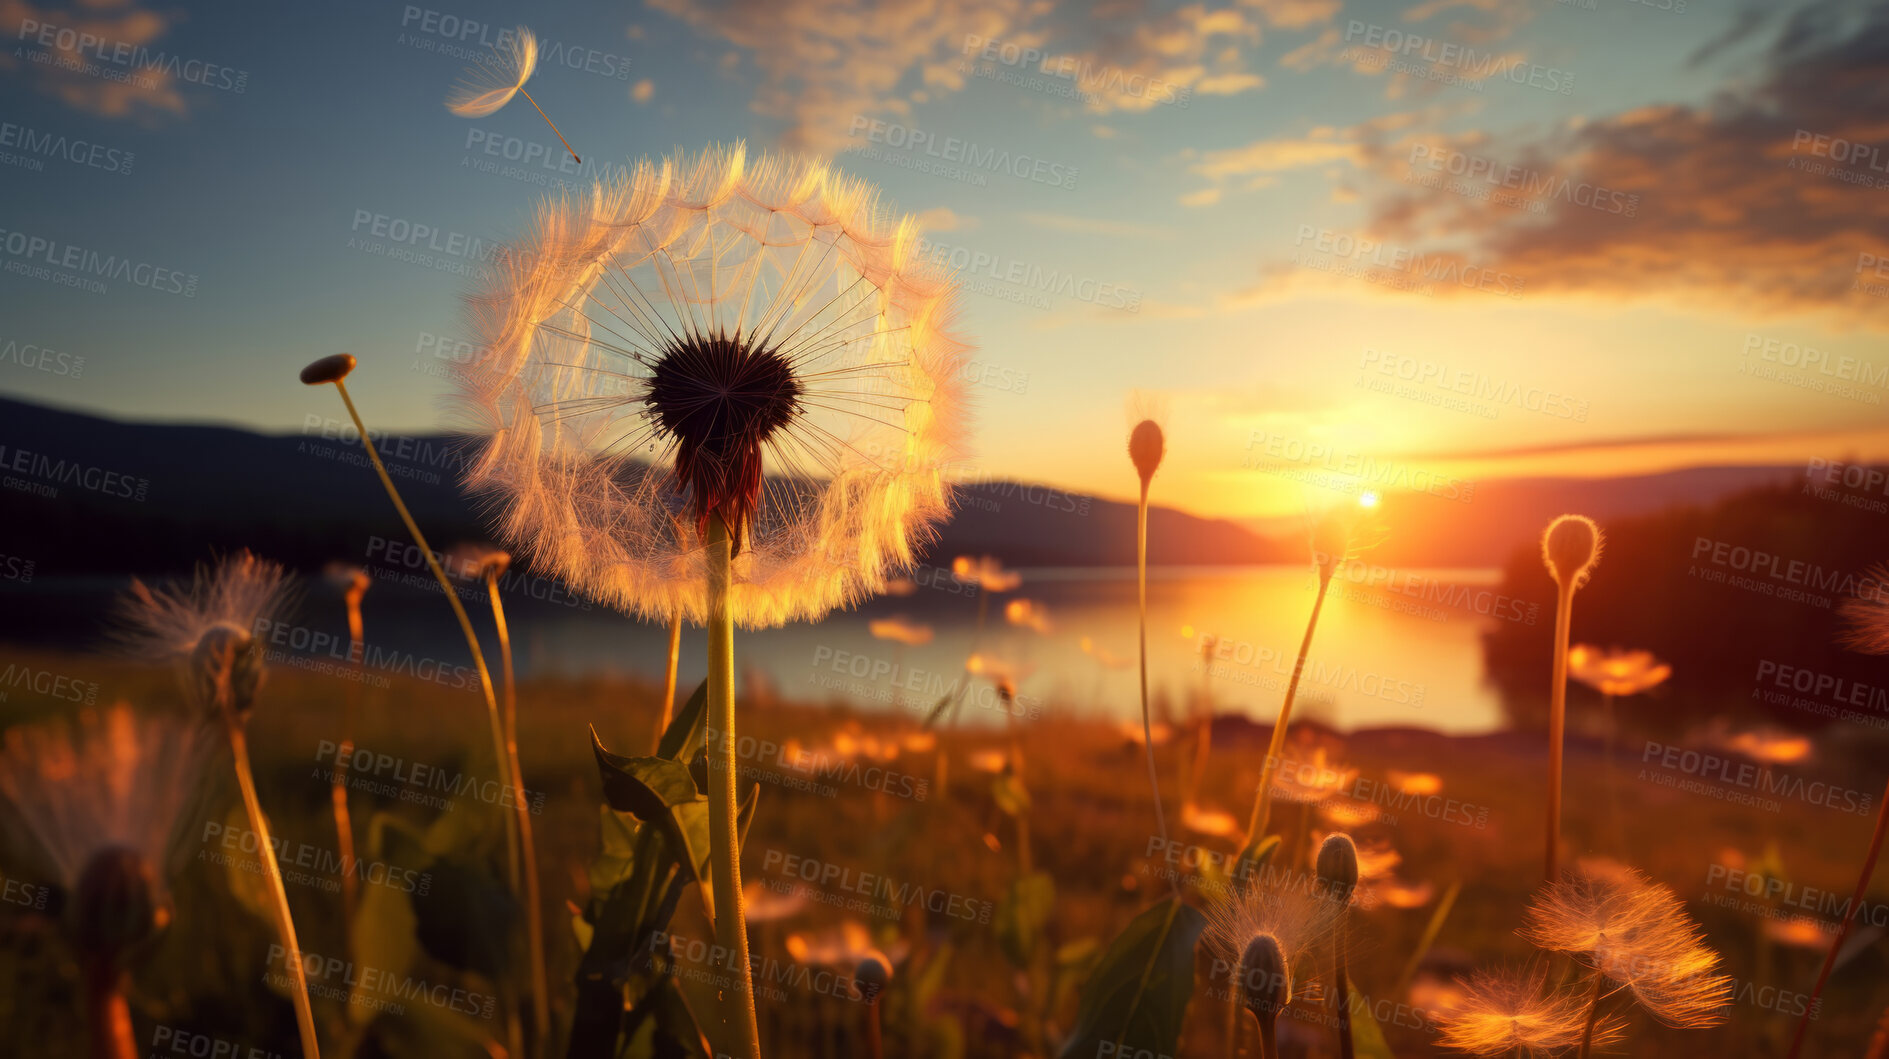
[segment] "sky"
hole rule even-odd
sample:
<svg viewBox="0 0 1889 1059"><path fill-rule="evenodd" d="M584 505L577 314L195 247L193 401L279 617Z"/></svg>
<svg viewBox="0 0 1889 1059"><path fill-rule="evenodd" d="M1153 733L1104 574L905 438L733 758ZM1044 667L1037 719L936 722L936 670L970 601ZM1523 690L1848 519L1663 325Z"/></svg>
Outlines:
<svg viewBox="0 0 1889 1059"><path fill-rule="evenodd" d="M947 0L493 4L145 5L137 0L0 6L0 393L122 418L223 423L288 434L334 412L332 395L294 382L305 362L341 350L362 358L350 385L371 426L392 431L439 429L451 358L467 332L461 300L486 280L489 250L523 234L539 199L607 177L634 160L730 142L832 158L924 222L934 258L962 272L960 327L978 346L965 368L978 415L967 474L1038 481L1094 496L1130 496L1137 482L1122 447L1133 416L1151 410L1166 423L1170 448L1155 499L1202 515L1257 519L1289 516L1386 467L1388 487L1530 475L1612 476L1698 466L1889 457L1889 349L1889 13L1860 3L1732 3L1727 0L1254 0L1217 4ZM484 119L455 117L445 96L520 23L538 34L543 54L528 90L585 163L574 163L542 117L521 99Z"/></svg>

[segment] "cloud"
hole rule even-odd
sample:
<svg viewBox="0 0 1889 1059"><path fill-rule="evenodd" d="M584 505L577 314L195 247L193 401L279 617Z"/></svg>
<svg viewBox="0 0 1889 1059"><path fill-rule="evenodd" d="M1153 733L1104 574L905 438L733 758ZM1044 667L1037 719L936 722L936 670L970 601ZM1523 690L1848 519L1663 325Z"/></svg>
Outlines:
<svg viewBox="0 0 1889 1059"><path fill-rule="evenodd" d="M1482 264L1528 277L1530 296L1556 292L1621 298L1674 297L1769 311L1828 310L1851 317L1889 318L1889 291L1869 288L1889 281L1868 267L1871 257L1889 259L1889 78L1889 13L1820 5L1795 12L1766 52L1766 71L1747 92L1725 92L1704 106L1654 105L1581 122L1506 147L1469 138L1430 140L1432 150L1456 152L1440 174L1406 143L1372 148L1367 164L1387 181L1373 203L1370 232L1387 240L1424 245L1448 238ZM1480 159L1494 175L1468 181L1478 197L1415 185ZM1865 152L1845 163L1849 145L1861 145ZM1494 201L1496 193L1507 193L1517 204Z"/></svg>
<svg viewBox="0 0 1889 1059"><path fill-rule="evenodd" d="M0 55L0 70L29 82L78 110L110 118L147 118L160 111L180 115L187 113L186 100L164 62L173 56L151 45L171 28L165 16L139 8L126 0L84 0L77 9L37 8L21 0L0 0L0 26L12 33L14 40ZM112 76L99 76L93 69Z"/></svg>
<svg viewBox="0 0 1889 1059"><path fill-rule="evenodd" d="M1051 104L1073 99L1089 114L1145 112L1199 95L1227 95L1259 90L1265 79L1245 66L1247 53L1261 42L1261 19L1307 19L1330 4L1269 0L1254 15L1241 8L1211 8L1196 2L1173 8L1160 0L1114 0L1076 12L1043 0L651 0L651 5L684 21L704 36L724 40L745 54L761 74L750 109L787 124L782 139L793 148L828 152L843 147L855 116L908 115L915 104L965 89L973 79ZM1065 83L1074 95L1041 94L999 81L1012 77Z"/></svg>
<svg viewBox="0 0 1889 1059"><path fill-rule="evenodd" d="M967 231L978 227L979 222L976 218L960 215L948 207L941 206L927 209L916 215L916 220L925 232Z"/></svg>

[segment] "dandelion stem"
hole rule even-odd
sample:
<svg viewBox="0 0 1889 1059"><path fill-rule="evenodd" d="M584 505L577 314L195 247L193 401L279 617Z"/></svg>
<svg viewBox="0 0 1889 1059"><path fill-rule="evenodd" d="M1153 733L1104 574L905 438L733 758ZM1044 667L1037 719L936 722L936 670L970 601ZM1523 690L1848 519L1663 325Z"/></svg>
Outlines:
<svg viewBox="0 0 1889 1059"><path fill-rule="evenodd" d="M353 678L349 682L344 707L342 740L335 767L331 773L331 797L340 859L345 871L342 881L343 934L351 943L358 904L358 881L355 875L356 853L353 839L347 773L353 747L352 739L358 719L362 685L361 681L364 652L360 585L351 585L346 597L350 635L350 662Z"/></svg>
<svg viewBox="0 0 1889 1059"><path fill-rule="evenodd" d="M503 728L506 763L516 786L513 801L523 860L528 954L533 982L534 1039L541 1055L550 1053L547 969L542 914L542 902L534 838L518 750L515 676L509 631L501 599L497 570L493 568L486 573L486 582L500 646L504 695Z"/></svg>
<svg viewBox="0 0 1889 1059"><path fill-rule="evenodd" d="M291 915L286 889L276 857L266 855L259 858L263 863L274 901L274 910L289 969L289 976L303 1053L307 1059L318 1059L319 1047L302 957ZM250 828L265 849L273 848L273 840L256 791L242 722L226 703L220 711L231 750L235 769Z"/></svg>
<svg viewBox="0 0 1889 1059"><path fill-rule="evenodd" d="M537 109L541 116L549 125L576 162L581 165L581 159L575 153L552 121L530 95L521 87L517 90Z"/></svg>
<svg viewBox="0 0 1889 1059"><path fill-rule="evenodd" d="M1863 864L1856 889L1848 905L1843 923L1826 956L1808 1003L1796 1029L1787 1059L1797 1059L1811 1019L1819 1012L1821 995L1831 974L1838 955L1852 930L1858 909L1862 906L1885 836L1885 825L1889 823L1889 785L1886 785L1883 800L1879 800L1874 830Z"/></svg>
<svg viewBox="0 0 1889 1059"><path fill-rule="evenodd" d="M1293 706L1319 616L1328 591L1331 575L1321 570L1320 584L1277 721L1273 730L1262 772L1249 824L1247 841L1249 845L1262 836L1269 822L1271 778L1282 753Z"/></svg>
<svg viewBox="0 0 1889 1059"><path fill-rule="evenodd" d="M136 1059L138 1053L128 1003L124 992L125 974L113 957L103 956L89 961L85 971L86 1013L90 1031L91 1059Z"/></svg>
<svg viewBox="0 0 1889 1059"><path fill-rule="evenodd" d="M1592 1037L1599 1015L1599 1006L1602 999L1604 985L1607 979L1605 975L1596 970L1594 989L1578 1053L1578 1059L1587 1059L1590 1053Z"/></svg>
<svg viewBox="0 0 1889 1059"><path fill-rule="evenodd" d="M1334 937L1335 994L1338 1010L1337 1015L1340 1059L1355 1059L1346 953L1345 921L1344 916L1348 913L1342 913Z"/></svg>
<svg viewBox="0 0 1889 1059"><path fill-rule="evenodd" d="M1546 825L1545 879L1552 883L1557 877L1561 813L1567 670L1572 605L1574 586L1571 577L1559 582L1557 605L1549 725L1549 768Z"/></svg>
<svg viewBox="0 0 1889 1059"><path fill-rule="evenodd" d="M668 631L668 651L666 665L664 690L661 702L660 717L652 738L651 753L655 754L661 743L662 738L673 718L675 697L677 692L682 621L681 611L677 609L671 613Z"/></svg>
<svg viewBox="0 0 1889 1059"><path fill-rule="evenodd" d="M471 652L488 710L490 733L502 783L517 796L517 782L509 767L501 718L491 675L476 633L456 591L392 481L353 402L343 379L334 379L334 383L354 424L372 464L399 515L424 556L460 626ZM513 894L519 893L521 877L519 839L515 819L505 830L507 840L509 873Z"/></svg>
<svg viewBox="0 0 1889 1059"><path fill-rule="evenodd" d="M711 741L715 758L709 770L709 797L714 925L720 947L730 955L735 997L720 1007L732 1016L736 1053L746 1059L759 1059L760 1053L739 867L739 825L737 817L736 724L733 684L733 620L730 598L732 574L732 540L720 514L710 514L707 538L709 596L707 705L709 726L719 737Z"/></svg>
<svg viewBox="0 0 1889 1059"><path fill-rule="evenodd" d="M1276 1022L1271 1019L1258 1019L1260 1038L1261 1059L1277 1059L1276 1028Z"/></svg>
<svg viewBox="0 0 1889 1059"><path fill-rule="evenodd" d="M1149 479L1144 477L1141 484L1137 528L1138 595L1141 712L1144 728L1144 745L1159 834L1164 848L1168 848L1168 835L1162 803L1152 737L1148 682L1147 616L1147 535ZM1171 874L1168 879L1171 891L1178 901L1179 891L1177 879Z"/></svg>

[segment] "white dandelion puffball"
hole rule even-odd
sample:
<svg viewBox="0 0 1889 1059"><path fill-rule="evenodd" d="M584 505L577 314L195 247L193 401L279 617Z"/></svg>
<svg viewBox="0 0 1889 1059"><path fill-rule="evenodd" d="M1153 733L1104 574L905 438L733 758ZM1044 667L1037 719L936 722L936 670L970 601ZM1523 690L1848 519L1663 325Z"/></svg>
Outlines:
<svg viewBox="0 0 1889 1059"><path fill-rule="evenodd" d="M451 112L461 117L474 118L489 116L507 105L534 74L538 55L536 36L527 28L520 26L496 45L493 61L467 69L461 82L449 92L445 105Z"/></svg>
<svg viewBox="0 0 1889 1059"><path fill-rule="evenodd" d="M813 618L885 589L887 577L910 567L931 528L949 513L945 472L964 430L963 343L950 329L957 288L947 273L924 258L915 221L882 214L874 187L813 161L768 155L751 161L741 144L651 163L540 208L532 237L503 260L497 279L473 303L479 352L457 369L458 397L479 427L468 483L493 498L502 532L521 552L592 597L643 617L707 619L708 575L703 538L713 517L728 527L736 546L731 606L735 622L754 628Z"/></svg>

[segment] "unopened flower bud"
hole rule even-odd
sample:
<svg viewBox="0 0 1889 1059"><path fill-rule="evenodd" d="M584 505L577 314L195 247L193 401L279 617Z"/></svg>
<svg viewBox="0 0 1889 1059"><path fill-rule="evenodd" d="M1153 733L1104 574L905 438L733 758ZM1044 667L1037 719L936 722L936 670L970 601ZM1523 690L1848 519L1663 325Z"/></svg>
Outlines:
<svg viewBox="0 0 1889 1059"><path fill-rule="evenodd" d="M863 999L868 1003L875 1002L889 982L892 974L892 969L885 956L873 951L862 958L856 969L854 984Z"/></svg>
<svg viewBox="0 0 1889 1059"><path fill-rule="evenodd" d="M1128 444L1128 452L1144 487L1150 482L1165 454L1165 440L1161 427L1153 419L1143 419L1132 429Z"/></svg>
<svg viewBox="0 0 1889 1059"><path fill-rule="evenodd" d="M1598 526L1592 519L1579 515L1563 515L1552 521L1545 531L1542 544L1544 560L1551 576L1565 589L1577 588L1584 583L1599 558L1602 547L1602 535Z"/></svg>
<svg viewBox="0 0 1889 1059"><path fill-rule="evenodd" d="M1292 997L1292 982L1290 965L1277 939L1269 933L1255 934L1245 949L1238 964L1238 990L1241 1003L1263 1024L1272 1023Z"/></svg>
<svg viewBox="0 0 1889 1059"><path fill-rule="evenodd" d="M1321 845L1316 858L1316 873L1321 886L1332 900L1348 901L1360 880L1356 846L1348 835L1337 833L1328 836Z"/></svg>
<svg viewBox="0 0 1889 1059"><path fill-rule="evenodd" d="M186 663L186 684L199 708L214 714L227 708L240 720L247 717L263 678L263 650L248 632L223 622L213 627L202 635Z"/></svg>
<svg viewBox="0 0 1889 1059"><path fill-rule="evenodd" d="M354 369L358 362L352 354L341 353L318 359L305 367L300 374L300 381L306 385L317 385L338 382L346 377Z"/></svg>

